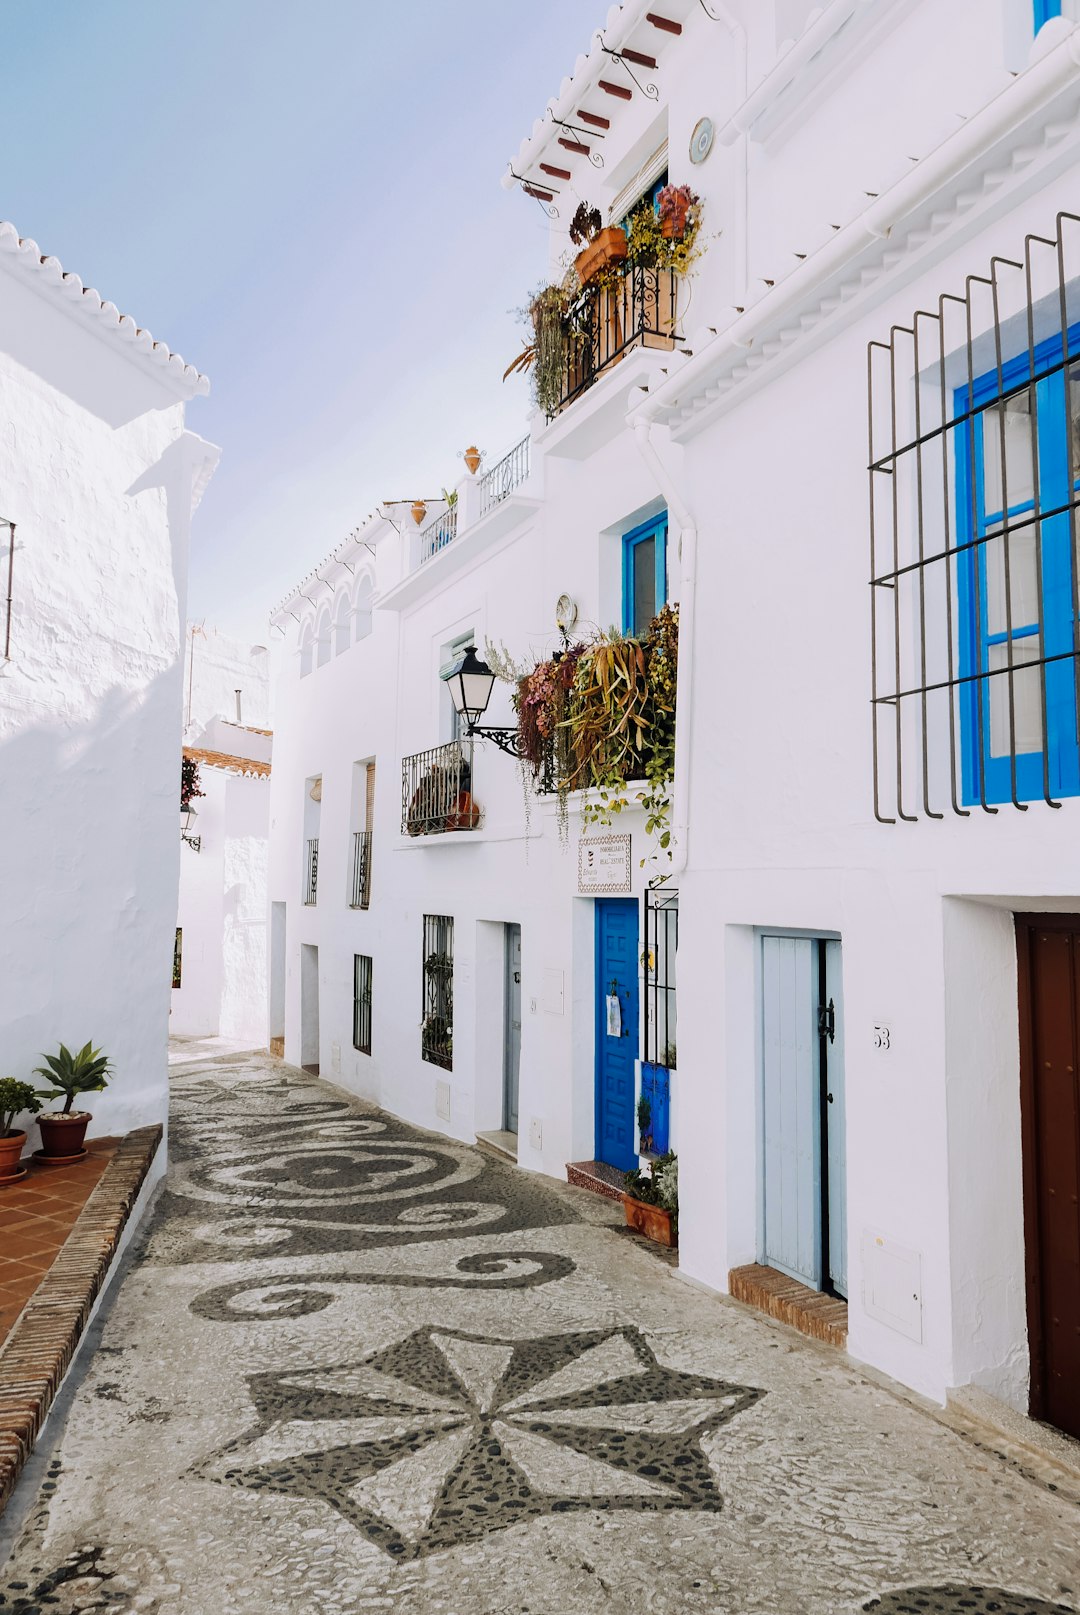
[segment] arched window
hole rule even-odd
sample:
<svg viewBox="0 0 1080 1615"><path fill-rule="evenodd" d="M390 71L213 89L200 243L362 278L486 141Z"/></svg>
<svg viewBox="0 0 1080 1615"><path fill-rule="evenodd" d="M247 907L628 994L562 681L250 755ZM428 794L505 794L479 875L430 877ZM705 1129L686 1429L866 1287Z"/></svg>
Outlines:
<svg viewBox="0 0 1080 1615"><path fill-rule="evenodd" d="M343 591L338 600L335 616L334 637L334 655L340 655L349 648L351 641L351 606L349 597L347 592Z"/></svg>
<svg viewBox="0 0 1080 1615"><path fill-rule="evenodd" d="M301 630L300 643L300 678L306 677L312 671L314 647L314 635L310 621L305 621Z"/></svg>
<svg viewBox="0 0 1080 1615"><path fill-rule="evenodd" d="M361 579L357 588L355 637L358 642L372 633L372 604L374 592L374 583L370 574L365 574Z"/></svg>
<svg viewBox="0 0 1080 1615"><path fill-rule="evenodd" d="M321 668L329 662L331 654L331 621L329 609L324 607L318 621L316 655L316 665Z"/></svg>

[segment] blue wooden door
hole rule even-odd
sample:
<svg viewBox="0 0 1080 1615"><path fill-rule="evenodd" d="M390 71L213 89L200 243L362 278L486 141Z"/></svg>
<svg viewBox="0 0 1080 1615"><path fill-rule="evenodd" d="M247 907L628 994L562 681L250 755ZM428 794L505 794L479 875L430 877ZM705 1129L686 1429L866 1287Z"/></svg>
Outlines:
<svg viewBox="0 0 1080 1615"><path fill-rule="evenodd" d="M596 1159L625 1172L638 1165L635 1146L635 1065L637 1050L639 1008L638 968L639 964L639 930L638 905L635 899L597 899L596 904L596 1035L595 1070L596 1106L595 1139ZM618 999L618 1031L610 1030L608 998Z"/></svg>

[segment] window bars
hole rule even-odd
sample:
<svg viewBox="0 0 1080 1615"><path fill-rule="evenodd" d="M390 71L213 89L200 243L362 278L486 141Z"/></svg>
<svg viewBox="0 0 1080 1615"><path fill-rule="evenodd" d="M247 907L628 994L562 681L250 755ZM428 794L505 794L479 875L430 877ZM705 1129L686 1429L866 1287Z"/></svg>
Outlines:
<svg viewBox="0 0 1080 1615"><path fill-rule="evenodd" d="M309 838L306 842L305 871L303 902L305 906L315 905L317 899L318 869L318 855L319 843L318 838Z"/></svg>
<svg viewBox="0 0 1080 1615"><path fill-rule="evenodd" d="M659 887L646 892L644 973L645 977L645 1061L671 1069L676 1067L677 1024L676 1009L676 959L678 939L678 890Z"/></svg>
<svg viewBox="0 0 1080 1615"><path fill-rule="evenodd" d="M451 916L425 915L423 921L422 990L422 1020L421 1053L423 1059L446 1070L452 1070L453 1012L453 968L454 922Z"/></svg>
<svg viewBox="0 0 1080 1615"><path fill-rule="evenodd" d="M479 514L481 518L510 495L529 476L530 464L530 437L526 436L493 466L483 474L479 481Z"/></svg>
<svg viewBox="0 0 1080 1615"><path fill-rule="evenodd" d="M471 774L474 744L468 739L460 739L404 757L402 761L402 833L410 836L477 829L480 819L479 811L474 805L471 793Z"/></svg>
<svg viewBox="0 0 1080 1615"><path fill-rule="evenodd" d="M1080 793L1080 661L1077 654L1077 508L1080 492L1080 216L1058 213L1054 235L1028 234L1021 257L994 256L986 274L968 274L962 295L949 291L868 347L873 785L875 818L884 823L997 811L1003 802L1025 812L1033 799L1058 808L1060 796Z"/></svg>
<svg viewBox="0 0 1080 1615"><path fill-rule="evenodd" d="M354 954L353 1044L354 1048L361 1053L371 1055L372 993L372 957Z"/></svg>
<svg viewBox="0 0 1080 1615"><path fill-rule="evenodd" d="M678 285L675 275L669 270L645 267L628 261L608 266L602 286L594 283L583 288L563 321L565 346L561 392L558 411L566 407L632 346L647 346L670 351L681 338L676 336Z"/></svg>
<svg viewBox="0 0 1080 1615"><path fill-rule="evenodd" d="M370 902L371 864L372 846L372 830L353 832L353 841L349 903L350 908L368 909Z"/></svg>
<svg viewBox="0 0 1080 1615"><path fill-rule="evenodd" d="M182 927L176 927L175 931L172 982L173 989L180 989L182 985Z"/></svg>
<svg viewBox="0 0 1080 1615"><path fill-rule="evenodd" d="M452 542L457 532L457 509L456 504L429 523L420 531L420 564L424 563Z"/></svg>

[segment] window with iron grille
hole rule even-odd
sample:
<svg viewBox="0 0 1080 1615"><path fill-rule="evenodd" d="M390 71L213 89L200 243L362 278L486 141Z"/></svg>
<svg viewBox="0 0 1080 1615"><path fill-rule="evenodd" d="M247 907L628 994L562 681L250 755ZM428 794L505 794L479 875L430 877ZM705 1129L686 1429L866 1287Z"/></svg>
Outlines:
<svg viewBox="0 0 1080 1615"><path fill-rule="evenodd" d="M176 927L175 932L172 980L172 988L179 989L182 985L182 927Z"/></svg>
<svg viewBox="0 0 1080 1615"><path fill-rule="evenodd" d="M1028 235L1021 256L992 258L987 275L968 275L963 296L948 292L869 348L872 698L875 814L882 823L998 811L1004 803L1026 812L1032 800L1057 808L1061 797L1080 794L1078 612L1076 510L1080 497L1080 217L1061 212L1054 235Z"/></svg>
<svg viewBox="0 0 1080 1615"><path fill-rule="evenodd" d="M422 1027L421 1048L422 1058L447 1070L452 1069L453 1023L453 968L454 922L451 916L425 915L423 921L422 990Z"/></svg>
<svg viewBox="0 0 1080 1615"><path fill-rule="evenodd" d="M644 965L645 987L644 1060L673 1070L677 1062L676 961L678 937L678 891L661 887L647 891L645 912L646 930Z"/></svg>
<svg viewBox="0 0 1080 1615"><path fill-rule="evenodd" d="M372 957L354 954L353 1047L360 1052L371 1055L372 1000Z"/></svg>

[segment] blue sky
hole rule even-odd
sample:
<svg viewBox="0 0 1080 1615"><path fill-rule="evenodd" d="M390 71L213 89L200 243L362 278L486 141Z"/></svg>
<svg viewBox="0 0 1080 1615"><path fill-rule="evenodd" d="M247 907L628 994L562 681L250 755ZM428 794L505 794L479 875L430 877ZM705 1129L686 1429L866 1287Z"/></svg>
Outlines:
<svg viewBox="0 0 1080 1615"><path fill-rule="evenodd" d="M434 494L463 474L459 454L473 439L493 455L523 435L527 412L526 384L499 378L522 344L516 313L546 270L545 218L536 203L499 185L507 161L607 12L603 0L304 0L1 0L0 45L4 83L0 214L211 377L211 396L188 405L188 425L223 447L222 461L195 520L189 613L194 618L264 643L268 609L383 498Z"/></svg>

